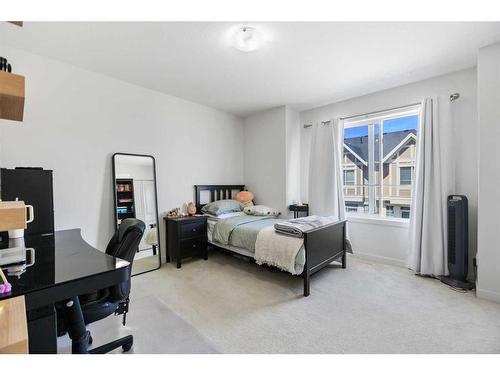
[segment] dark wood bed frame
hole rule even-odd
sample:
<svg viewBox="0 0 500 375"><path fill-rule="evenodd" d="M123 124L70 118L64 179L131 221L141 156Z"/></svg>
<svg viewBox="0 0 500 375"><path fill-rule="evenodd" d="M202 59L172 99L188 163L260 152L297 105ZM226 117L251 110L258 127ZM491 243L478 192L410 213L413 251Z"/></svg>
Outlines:
<svg viewBox="0 0 500 375"><path fill-rule="evenodd" d="M346 221L344 220L304 232L305 263L303 272L299 276L303 277L304 283L304 296L309 296L310 292L310 276L327 266L335 260L341 259L342 268L346 269L346 254L345 239ZM225 199L232 199L233 193L245 190L245 185L194 185L195 201L197 212L201 214L201 209L203 205L216 200ZM201 192L209 191L209 201L201 203ZM231 251L224 248L219 248L225 251Z"/></svg>

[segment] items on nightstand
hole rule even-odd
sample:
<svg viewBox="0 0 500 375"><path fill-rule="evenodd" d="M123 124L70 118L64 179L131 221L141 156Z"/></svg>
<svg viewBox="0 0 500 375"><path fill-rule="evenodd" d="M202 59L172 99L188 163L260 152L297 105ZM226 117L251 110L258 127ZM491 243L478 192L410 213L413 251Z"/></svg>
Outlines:
<svg viewBox="0 0 500 375"><path fill-rule="evenodd" d="M180 216L180 208L175 208L167 212L167 217L172 218L176 218Z"/></svg>
<svg viewBox="0 0 500 375"><path fill-rule="evenodd" d="M167 242L167 261L175 259L177 263L177 268L181 268L181 262L182 258L196 256L202 256L206 260L208 259L207 236L207 216L190 216L188 217L165 217Z"/></svg>
<svg viewBox="0 0 500 375"><path fill-rule="evenodd" d="M192 216L196 214L196 207L193 202L189 202L187 205L187 213L190 215L188 216Z"/></svg>
<svg viewBox="0 0 500 375"><path fill-rule="evenodd" d="M301 215L301 213L305 213L306 214L302 216L309 216L309 208L308 204L304 203L301 203L297 204L293 204L289 206L289 211L294 213L294 218L299 218Z"/></svg>

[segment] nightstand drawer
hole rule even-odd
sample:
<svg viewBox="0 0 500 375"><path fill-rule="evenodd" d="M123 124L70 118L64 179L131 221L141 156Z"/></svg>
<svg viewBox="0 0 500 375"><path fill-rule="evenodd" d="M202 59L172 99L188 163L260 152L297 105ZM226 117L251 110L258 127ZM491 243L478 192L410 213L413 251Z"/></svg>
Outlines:
<svg viewBox="0 0 500 375"><path fill-rule="evenodd" d="M182 223L180 233L181 231L181 238L186 238L197 237L206 235L206 223L202 221L200 222L186 223Z"/></svg>
<svg viewBox="0 0 500 375"><path fill-rule="evenodd" d="M206 250L206 243L204 238L191 238L193 239L188 239L180 241L180 245L181 251L183 256L186 256L198 253Z"/></svg>

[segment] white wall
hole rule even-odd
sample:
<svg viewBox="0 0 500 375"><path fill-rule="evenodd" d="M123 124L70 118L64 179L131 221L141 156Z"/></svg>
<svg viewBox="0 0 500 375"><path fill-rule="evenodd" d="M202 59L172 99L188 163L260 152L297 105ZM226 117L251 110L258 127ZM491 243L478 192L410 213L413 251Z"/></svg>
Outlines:
<svg viewBox="0 0 500 375"><path fill-rule="evenodd" d="M479 112L479 183L478 228L478 253L477 257L478 271L477 292L478 296L500 302L500 247L499 243L500 217L500 202L497 197L500 184L500 148L497 143L500 138L500 43L479 50L478 59L478 90Z"/></svg>
<svg viewBox="0 0 500 375"><path fill-rule="evenodd" d="M301 155L300 122L300 116L298 112L288 107L286 109L286 130L285 128L286 136L286 204L289 205L293 203L298 203L300 200L300 159ZM288 216L293 216L293 213L289 213Z"/></svg>
<svg viewBox="0 0 500 375"><path fill-rule="evenodd" d="M157 159L159 214L193 199L193 184L232 184L243 183L243 124L241 119L217 110L136 86L60 62L1 45L2 55L8 57L16 72L26 76L26 97L24 123L0 120L0 163L2 167L39 166L54 170L55 223L57 229L81 227L85 240L103 250L114 229L112 194L111 155L116 152L151 154Z"/></svg>
<svg viewBox="0 0 500 375"><path fill-rule="evenodd" d="M244 119L244 172L246 188L254 193L256 203L270 206L279 210L282 214L286 214L286 142L286 107L282 106L255 114Z"/></svg>
<svg viewBox="0 0 500 375"><path fill-rule="evenodd" d="M244 119L244 146L244 172L246 187L255 194L255 200L257 204L264 204L278 209L283 216L290 216L287 206L300 199L300 120L299 113L286 106L281 106L257 113Z"/></svg>
<svg viewBox="0 0 500 375"><path fill-rule="evenodd" d="M469 199L469 235L470 258L474 257L477 247L477 182L478 127L477 122L476 69L468 69L462 71L398 87L301 112L301 124L312 123L345 116L354 115L420 102L423 97L438 96L440 104L441 111L448 111L453 120L452 127L453 131L448 141L448 147L458 150L454 162L450 165L456 178L455 194L465 194ZM355 223L349 225L355 251L369 257L375 257L393 263L405 264L408 247L408 229L404 226L386 228L377 224L372 225ZM301 199L307 202L307 180L309 165L310 139L311 129L301 128ZM461 96L459 100L450 104L448 95L458 91ZM392 241L386 240L392 237Z"/></svg>

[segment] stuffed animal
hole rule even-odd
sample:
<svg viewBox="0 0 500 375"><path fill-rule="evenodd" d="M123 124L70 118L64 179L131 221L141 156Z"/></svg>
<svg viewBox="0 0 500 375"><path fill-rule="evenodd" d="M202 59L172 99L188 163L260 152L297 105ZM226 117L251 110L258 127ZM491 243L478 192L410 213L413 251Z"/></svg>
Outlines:
<svg viewBox="0 0 500 375"><path fill-rule="evenodd" d="M248 191L241 191L236 194L235 199L241 203L246 207L252 206L254 205L253 201L254 197L254 194Z"/></svg>
<svg viewBox="0 0 500 375"><path fill-rule="evenodd" d="M190 217L196 214L196 207L193 202L189 202L187 205L187 211Z"/></svg>

